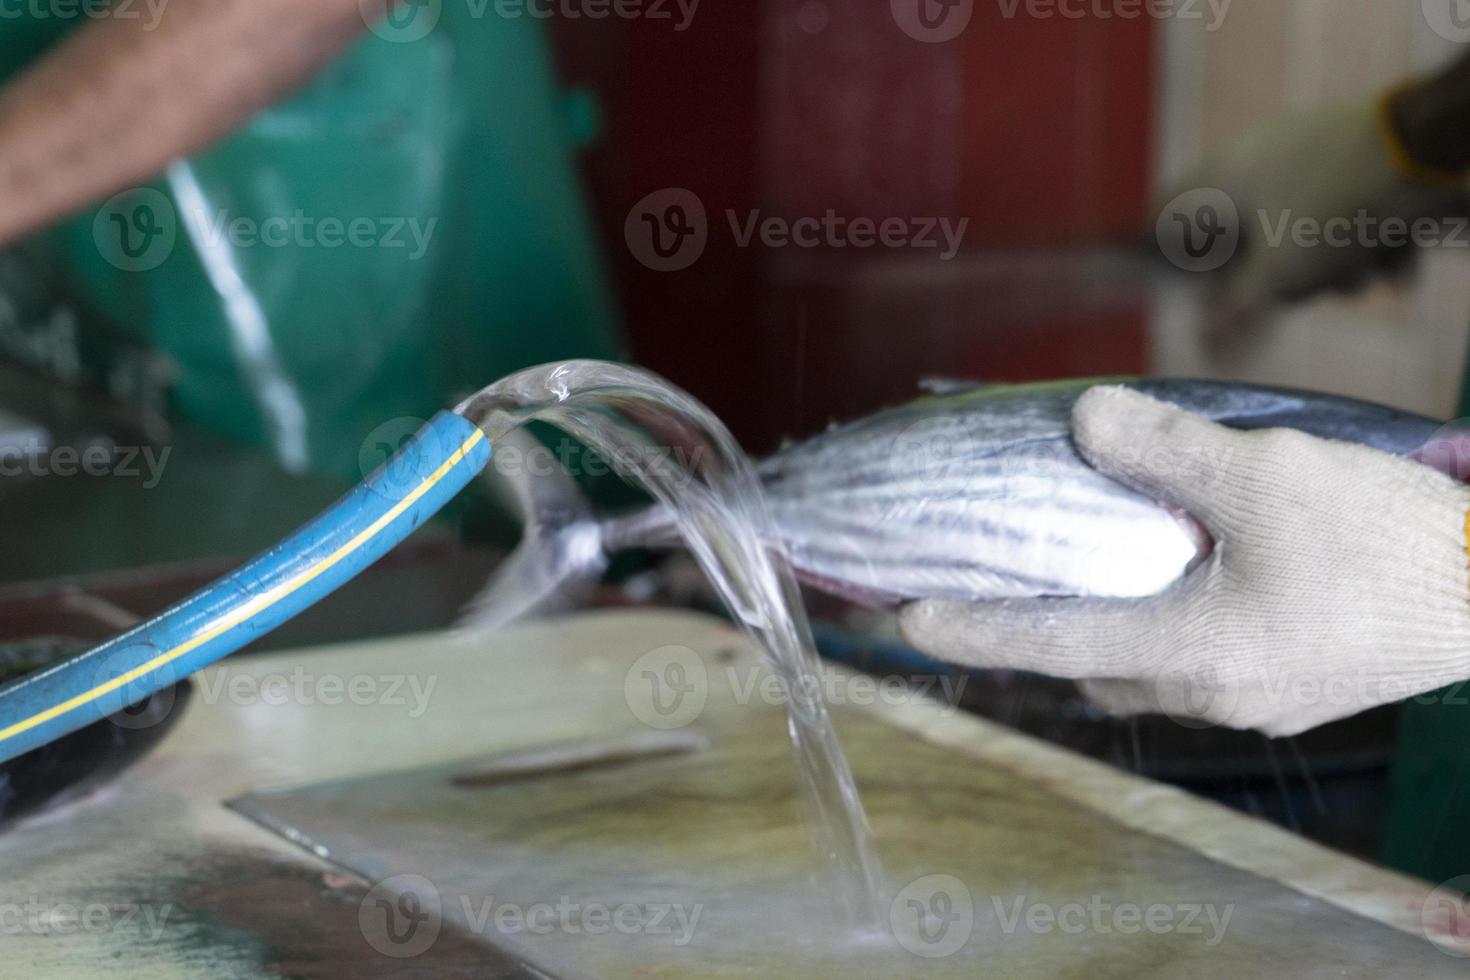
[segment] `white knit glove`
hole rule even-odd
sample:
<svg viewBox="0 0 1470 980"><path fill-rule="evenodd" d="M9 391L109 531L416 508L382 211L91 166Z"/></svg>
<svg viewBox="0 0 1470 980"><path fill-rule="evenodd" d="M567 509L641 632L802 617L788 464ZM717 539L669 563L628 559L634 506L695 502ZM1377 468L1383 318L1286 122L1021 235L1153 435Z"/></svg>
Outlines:
<svg viewBox="0 0 1470 980"><path fill-rule="evenodd" d="M1213 240L1215 250L1199 268L1208 289L1212 332L1218 337L1257 323L1261 315L1280 303L1301 299L1321 290L1354 288L1398 246L1405 249L1412 240L1412 221L1427 216L1447 216L1461 212L1463 189L1409 179L1395 162L1395 148L1381 115L1381 102L1376 100L1281 114L1256 125L1215 153L1166 193L1159 224L1160 247L1176 263L1184 256L1181 236L1188 228L1199 248ZM1233 225L1237 236L1204 238L1204 212L1218 229ZM1450 230L1439 224L1441 238Z"/></svg>
<svg viewBox="0 0 1470 980"><path fill-rule="evenodd" d="M1100 387L1085 393L1074 409L1074 435L1080 451L1098 470L1196 516L1217 539L1213 555L1180 582L1156 597L1141 600L1049 599L964 602L930 600L910 605L900 615L909 642L933 656L970 666L1014 668L1081 680L1088 696L1115 714L1164 712L1187 724L1217 724L1283 736L1470 677L1470 565L1465 538L1470 489L1425 466L1361 446L1323 440L1290 430L1237 432L1120 387Z"/></svg>

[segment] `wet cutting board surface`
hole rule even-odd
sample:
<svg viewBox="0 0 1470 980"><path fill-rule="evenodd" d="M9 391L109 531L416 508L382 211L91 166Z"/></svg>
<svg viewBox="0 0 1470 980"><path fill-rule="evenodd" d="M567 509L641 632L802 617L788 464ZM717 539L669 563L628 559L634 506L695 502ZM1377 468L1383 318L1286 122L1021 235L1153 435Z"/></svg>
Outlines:
<svg viewBox="0 0 1470 980"><path fill-rule="evenodd" d="M1042 977L1461 976L1470 971L1422 935L1427 885L1377 871L1260 823L955 713L942 704L904 702L838 682L845 699L877 703L835 709L894 887L881 938L854 936L838 920L800 823L782 717L755 655L718 622L686 615L602 614L509 631L476 648L435 635L244 660L200 677L200 697L174 737L125 784L0 839L0 901L138 908L126 927L6 936L7 961L29 977L308 976L844 976L897 975ZM249 697L250 681L302 673L377 684L374 704L313 694L286 704ZM648 675L667 678L671 662L688 699L655 702Z"/></svg>

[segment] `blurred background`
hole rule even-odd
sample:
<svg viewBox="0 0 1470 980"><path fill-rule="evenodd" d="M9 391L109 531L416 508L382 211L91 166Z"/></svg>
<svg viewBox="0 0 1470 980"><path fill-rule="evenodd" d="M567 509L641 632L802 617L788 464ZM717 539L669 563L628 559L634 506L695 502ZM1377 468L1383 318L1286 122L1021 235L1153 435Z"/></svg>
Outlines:
<svg viewBox="0 0 1470 980"><path fill-rule="evenodd" d="M1193 278L1159 261L1153 235L1162 202L1199 157L1273 112L1375 94L1463 54L1465 39L1441 29L1459 0L1388 4L1357 0L1178 0L1156 17L1139 5L995 0L765 0L759 3L534 4L420 0L398 5L287 97L155 176L25 235L0 253L0 638L103 636L168 604L296 526L381 463L427 416L521 366L570 357L622 358L657 371L708 403L752 453L911 397L925 377L1004 382L1127 374L1215 377L1321 388L1448 419L1459 414L1470 316L1470 257L1462 247L1428 249L1406 274L1273 310L1272 324L1226 346L1207 341L1208 301ZM1382 709L1292 741L1101 718L1066 685L1006 673L967 685L967 706L1109 761L1179 783L1363 854L1442 880L1470 857L1456 838L1466 743L1452 707ZM445 626L512 542L515 529L483 493L463 501L368 575L263 643L265 649ZM930 670L870 616L820 608L825 653L879 672ZM18 78L88 23L38 6L36 15L0 19L0 76ZM710 603L684 568L643 564L602 600Z"/></svg>

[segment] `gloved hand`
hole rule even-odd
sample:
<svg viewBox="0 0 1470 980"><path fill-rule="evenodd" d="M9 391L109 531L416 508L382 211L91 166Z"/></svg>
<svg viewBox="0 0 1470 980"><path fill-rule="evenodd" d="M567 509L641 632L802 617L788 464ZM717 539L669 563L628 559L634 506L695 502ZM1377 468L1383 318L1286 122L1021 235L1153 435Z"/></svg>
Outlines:
<svg viewBox="0 0 1470 980"><path fill-rule="evenodd" d="M1463 212L1466 181L1415 166L1397 135L1382 98L1326 108L1289 112L1255 125L1167 191L1159 223L1160 245L1166 256L1177 262L1183 254L1181 235L1192 235L1194 246L1218 248L1198 270L1206 277L1211 340L1218 340L1249 329L1277 304L1302 299L1321 290L1354 288L1371 272L1410 254L1415 219L1450 217ZM1227 231L1232 224L1239 238L1205 235L1212 228ZM1433 237L1446 238L1451 230L1436 226Z"/></svg>
<svg viewBox="0 0 1470 980"><path fill-rule="evenodd" d="M966 665L1015 668L1080 680L1087 695L1114 714L1165 712L1185 722L1257 729L1277 737L1470 677L1470 566L1466 539L1470 489L1426 466L1360 446L1323 440L1290 430L1237 432L1120 387L1100 387L1085 393L1074 409L1074 435L1081 453L1102 472L1195 515L1216 537L1213 555L1172 588L1145 600L1043 599L967 603L935 600L912 604L900 613L904 634L913 645L935 657Z"/></svg>

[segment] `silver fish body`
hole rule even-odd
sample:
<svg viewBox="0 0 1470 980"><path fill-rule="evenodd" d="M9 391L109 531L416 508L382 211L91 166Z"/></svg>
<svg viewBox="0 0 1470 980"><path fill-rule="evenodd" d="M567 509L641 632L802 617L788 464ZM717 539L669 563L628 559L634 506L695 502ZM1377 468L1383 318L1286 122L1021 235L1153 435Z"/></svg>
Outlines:
<svg viewBox="0 0 1470 980"><path fill-rule="evenodd" d="M973 599L1048 596L1140 597L1157 593L1178 579L1212 546L1208 535L1193 519L1099 474L1078 455L1070 437L1072 405L1095 381L991 387L916 401L836 428L776 453L759 466L780 549L803 578L833 592L879 604L925 598ZM1238 429L1284 427L1406 455L1422 447L1440 426L1432 420L1377 405L1334 396L1220 382L1149 380L1123 383L1146 394ZM648 544L668 544L668 530L649 514L639 517ZM1190 465L1206 478L1211 467L1229 465L1229 460L1157 460L1158 465Z"/></svg>
<svg viewBox="0 0 1470 980"><path fill-rule="evenodd" d="M848 423L782 450L758 465L776 538L772 542L807 583L866 604L881 605L926 598L987 599L1051 596L1139 597L1156 594L1182 577L1213 546L1208 533L1192 518L1098 473L1079 456L1070 436L1072 407L1083 392L1100 383L1119 383L1236 429L1290 428L1406 456L1420 450L1441 427L1434 420L1349 398L1233 383L1173 380L1080 381L989 387L925 398ZM595 578L606 563L589 559L627 547L674 547L680 543L670 515L658 509L597 521L584 511L567 523L576 510L565 498L546 510L559 515L561 527L529 526L522 547L478 601L469 619L489 624L578 603L585 593L575 585ZM1158 460L1159 465L1191 465L1204 477L1229 459Z"/></svg>

